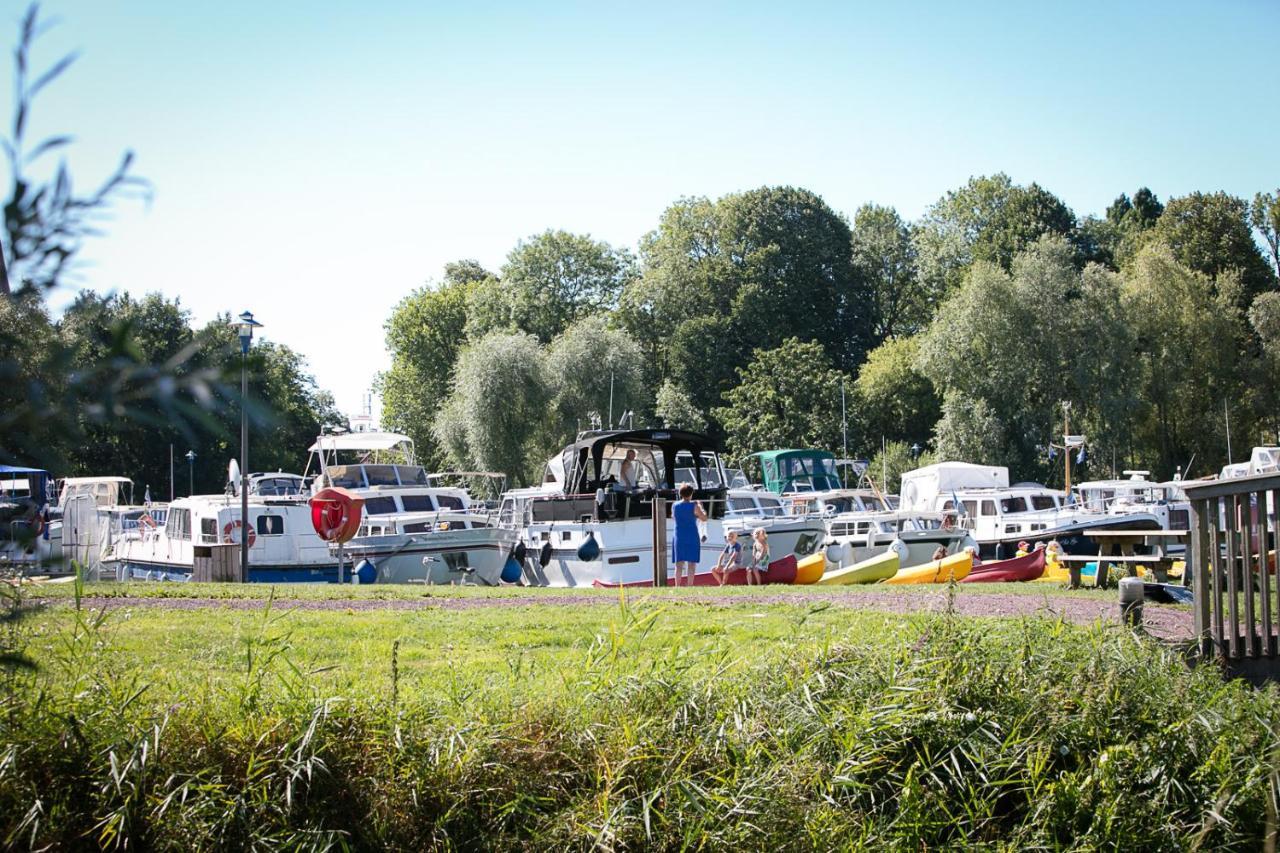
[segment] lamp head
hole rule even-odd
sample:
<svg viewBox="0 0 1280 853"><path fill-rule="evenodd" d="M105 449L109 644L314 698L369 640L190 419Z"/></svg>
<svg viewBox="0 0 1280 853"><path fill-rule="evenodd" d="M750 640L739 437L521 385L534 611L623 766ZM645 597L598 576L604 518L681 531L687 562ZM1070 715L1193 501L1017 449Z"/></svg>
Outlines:
<svg viewBox="0 0 1280 853"><path fill-rule="evenodd" d="M189 450L185 455L185 457L189 462L193 462L197 455L193 450Z"/></svg>
<svg viewBox="0 0 1280 853"><path fill-rule="evenodd" d="M256 321L253 316L252 312L246 310L236 319L229 324L236 329L240 340L242 353L247 353L254 334L254 329L262 326L262 324Z"/></svg>

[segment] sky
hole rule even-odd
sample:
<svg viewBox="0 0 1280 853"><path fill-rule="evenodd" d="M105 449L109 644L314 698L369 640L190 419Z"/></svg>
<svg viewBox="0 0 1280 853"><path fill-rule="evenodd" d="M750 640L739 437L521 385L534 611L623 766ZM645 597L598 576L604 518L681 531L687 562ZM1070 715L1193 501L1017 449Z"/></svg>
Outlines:
<svg viewBox="0 0 1280 853"><path fill-rule="evenodd" d="M1280 24L1280 2L931 3L440 3L418 2L47 0L42 12L58 22L36 45L37 68L75 49L80 59L36 102L32 136L69 132L77 138L65 155L78 187L91 188L130 149L155 192L151 204L123 203L84 251L76 285L54 298L65 304L79 287L179 297L198 323L249 308L265 325L260 334L304 353L317 380L352 415L388 360L382 327L397 301L440 276L445 262L472 257L495 271L519 239L558 227L633 248L673 200L777 185L807 187L849 218L865 202L892 205L909 220L972 176L1004 171L1019 183L1039 182L1082 215L1100 214L1119 193L1149 186L1163 199L1202 189L1246 196L1280 186L1274 38ZM25 4L2 0L0 42L12 43Z"/></svg>

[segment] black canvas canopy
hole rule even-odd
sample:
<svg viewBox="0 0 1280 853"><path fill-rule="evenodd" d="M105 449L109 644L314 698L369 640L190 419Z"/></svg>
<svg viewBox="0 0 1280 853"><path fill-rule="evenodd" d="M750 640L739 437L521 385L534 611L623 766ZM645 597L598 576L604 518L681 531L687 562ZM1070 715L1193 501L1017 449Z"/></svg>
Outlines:
<svg viewBox="0 0 1280 853"><path fill-rule="evenodd" d="M688 453L693 457L699 481L702 454L719 452L719 446L713 439L702 434L674 429L641 429L637 430L601 432L579 440L563 451L564 468L569 474L567 491L581 493L591 490L590 482L602 480L603 462L607 448L619 446L650 446L662 451L665 483L673 484L675 480L676 457L680 453Z"/></svg>

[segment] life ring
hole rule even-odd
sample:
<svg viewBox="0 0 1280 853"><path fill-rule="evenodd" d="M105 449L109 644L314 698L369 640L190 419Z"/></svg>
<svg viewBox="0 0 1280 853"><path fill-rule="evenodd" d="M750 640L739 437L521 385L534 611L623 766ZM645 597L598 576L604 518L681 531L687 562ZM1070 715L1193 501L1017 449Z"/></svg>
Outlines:
<svg viewBox="0 0 1280 853"><path fill-rule="evenodd" d="M362 517L364 500L344 488L336 487L330 487L319 490L309 501L312 513L313 528L323 541L333 543L344 543L355 537L359 529Z"/></svg>
<svg viewBox="0 0 1280 853"><path fill-rule="evenodd" d="M235 519L225 524L223 528L223 542L229 544L237 544L241 541L235 531L244 528L243 522L239 519ZM254 546L256 539L256 535L252 527L247 527L247 539L249 547Z"/></svg>

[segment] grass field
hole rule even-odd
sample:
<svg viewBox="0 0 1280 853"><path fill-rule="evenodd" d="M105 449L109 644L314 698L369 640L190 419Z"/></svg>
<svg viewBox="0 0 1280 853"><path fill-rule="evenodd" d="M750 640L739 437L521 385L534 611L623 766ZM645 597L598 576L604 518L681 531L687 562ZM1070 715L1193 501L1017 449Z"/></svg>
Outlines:
<svg viewBox="0 0 1280 853"><path fill-rule="evenodd" d="M1008 848L1257 849L1274 830L1280 761L1280 705L1277 694L1223 681L1211 668L1188 669L1176 648L1101 624L1085 627L1049 617L962 617L960 606L1037 590L966 587L939 613L880 612L855 605L875 600L856 590L837 603L767 590L604 592L484 590L310 587L276 591L254 586L90 586L78 608L72 587L40 587L46 607L6 624L6 645L34 660L37 669L8 669L0 742L0 836L8 847L523 849L808 849L982 845ZM1072 592L1084 601L1115 593Z"/></svg>

